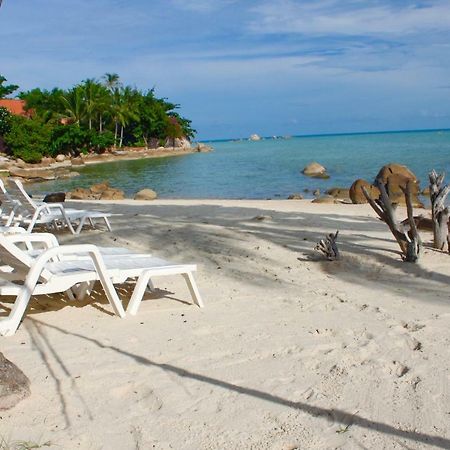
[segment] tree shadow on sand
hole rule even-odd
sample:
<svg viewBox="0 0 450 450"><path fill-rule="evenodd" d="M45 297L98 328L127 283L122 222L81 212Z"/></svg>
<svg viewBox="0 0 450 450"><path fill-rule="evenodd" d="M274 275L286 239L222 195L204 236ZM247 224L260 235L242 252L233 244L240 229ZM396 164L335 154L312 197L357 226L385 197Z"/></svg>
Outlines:
<svg viewBox="0 0 450 450"><path fill-rule="evenodd" d="M47 324L31 318L33 328L37 329L48 328L65 335L70 335L99 348L117 353L132 360L139 365L156 368L176 375L181 378L187 378L219 388L284 406L288 408L303 412L314 417L318 417L330 419L345 426L351 425L414 442L427 444L446 449L450 447L450 439L413 431L404 430L385 423L375 421L338 409L331 409L315 406L302 402L296 402L273 394L249 387L243 386L198 373L193 372L171 364L156 362L141 355L124 350L112 345L105 344L93 338L69 331L57 326ZM51 341L47 340L46 345L52 347ZM66 375L70 378L71 374L66 371ZM52 353L56 354L55 350L51 349Z"/></svg>
<svg viewBox="0 0 450 450"><path fill-rule="evenodd" d="M262 255L258 248L249 248L247 244L250 238L269 246L278 246L292 252L292 259L299 260L298 264L318 265L323 272L347 282L362 284L373 283L374 288L393 293L400 288L409 291L411 296L427 302L435 295L437 301L449 302L447 287L450 282L450 276L441 271L432 270L420 264L402 263L398 247L384 223L362 211L361 215L346 215L343 208L343 215L326 213L322 208L315 212L284 212L240 206L198 205L191 206L155 205L100 205L114 213L124 213L113 218L114 235L96 234L103 244L111 243L111 238L118 245L133 245L138 242L140 250L144 249L178 260L194 261L200 264L204 270L211 271L221 268L221 276L245 278L247 282L260 286L273 283L273 278L251 261L261 261ZM313 257L315 244L326 234L337 229L340 231L338 243L343 256L343 263L326 261ZM272 258L267 250L264 261L266 266L276 271L283 270L279 262ZM240 269L238 274L234 271L233 262L237 257L249 261L244 270ZM86 233L83 238L87 243L93 237ZM425 293L423 279L428 281ZM130 220L134 227L130 233Z"/></svg>

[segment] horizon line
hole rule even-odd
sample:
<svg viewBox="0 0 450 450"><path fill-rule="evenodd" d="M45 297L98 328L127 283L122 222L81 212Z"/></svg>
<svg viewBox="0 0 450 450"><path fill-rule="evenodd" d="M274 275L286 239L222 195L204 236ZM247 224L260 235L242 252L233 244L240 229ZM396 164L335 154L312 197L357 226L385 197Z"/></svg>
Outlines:
<svg viewBox="0 0 450 450"><path fill-rule="evenodd" d="M265 136L261 136L261 140L269 140L282 139L297 138L320 137L342 136L359 135L388 134L413 133L420 133L442 131L450 131L450 128L432 128L428 129L410 129L394 130L372 131L348 132L326 133L301 134L297 135L281 135ZM250 137L236 137L232 138L227 138L205 139L198 140L197 142L218 142L241 141L246 141L250 140Z"/></svg>

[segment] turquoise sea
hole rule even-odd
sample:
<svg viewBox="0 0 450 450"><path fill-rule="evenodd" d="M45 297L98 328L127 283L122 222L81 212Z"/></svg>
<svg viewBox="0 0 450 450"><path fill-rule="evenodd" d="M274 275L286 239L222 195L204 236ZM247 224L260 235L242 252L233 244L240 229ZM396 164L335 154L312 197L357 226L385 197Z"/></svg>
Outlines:
<svg viewBox="0 0 450 450"><path fill-rule="evenodd" d="M127 197L131 197L139 190L146 187L154 189L161 198L242 198L251 199L286 198L290 194L318 188L322 190L332 187L349 187L356 178L363 178L372 181L381 166L390 162L405 164L413 170L421 181L422 186L427 185L427 174L432 168L450 173L450 130L436 130L434 131L396 132L295 137L284 139L266 139L255 142L246 140L232 141L218 141L207 143L214 147L214 152L136 161L126 161L94 165L80 169L81 176L76 178L30 185L30 191L39 194L71 189L78 186L86 187L102 180L109 180L111 185L125 191ZM301 174L302 167L315 160L327 168L331 178L326 180L308 178Z"/></svg>

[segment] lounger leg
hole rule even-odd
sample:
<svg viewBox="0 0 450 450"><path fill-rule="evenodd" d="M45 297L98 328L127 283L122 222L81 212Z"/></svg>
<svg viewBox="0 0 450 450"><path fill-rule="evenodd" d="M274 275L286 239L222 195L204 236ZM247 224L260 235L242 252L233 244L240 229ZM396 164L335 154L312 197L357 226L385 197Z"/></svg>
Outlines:
<svg viewBox="0 0 450 450"><path fill-rule="evenodd" d="M25 282L20 292L17 296L16 300L12 309L8 317L5 319L0 320L0 334L4 336L10 336L14 335L22 319L27 307L37 281L37 278L36 278L30 282Z"/></svg>
<svg viewBox="0 0 450 450"><path fill-rule="evenodd" d="M154 285L151 279L149 279L147 285L147 289L151 292L153 292L155 289Z"/></svg>
<svg viewBox="0 0 450 450"><path fill-rule="evenodd" d="M140 275L138 279L134 290L127 308L127 313L134 315L136 314L145 292L147 285L151 283L150 278L150 274L145 272Z"/></svg>
<svg viewBox="0 0 450 450"><path fill-rule="evenodd" d="M72 224L68 218L69 217L65 217L65 220L66 224L71 232L73 234L77 234L72 225Z"/></svg>
<svg viewBox="0 0 450 450"><path fill-rule="evenodd" d="M112 232L112 228L109 221L107 217L104 217L104 220L107 227L108 231Z"/></svg>
<svg viewBox="0 0 450 450"><path fill-rule="evenodd" d="M76 298L73 291L71 290L73 289L67 289L69 290L65 290L67 291L65 292L70 301L72 301L72 302L76 300Z"/></svg>
<svg viewBox="0 0 450 450"><path fill-rule="evenodd" d="M75 296L77 300L82 301L87 296L85 295L90 295L90 294L95 283L94 281L91 281L82 283L78 286L75 291Z"/></svg>
<svg viewBox="0 0 450 450"><path fill-rule="evenodd" d="M85 216L84 216L80 218L80 222L74 234L78 234L80 233L82 228L84 225L86 218Z"/></svg>
<svg viewBox="0 0 450 450"><path fill-rule="evenodd" d="M204 307L204 305L199 292L197 285L193 276L192 272L188 272L184 274L182 274L188 286L191 295L194 302L200 307Z"/></svg>

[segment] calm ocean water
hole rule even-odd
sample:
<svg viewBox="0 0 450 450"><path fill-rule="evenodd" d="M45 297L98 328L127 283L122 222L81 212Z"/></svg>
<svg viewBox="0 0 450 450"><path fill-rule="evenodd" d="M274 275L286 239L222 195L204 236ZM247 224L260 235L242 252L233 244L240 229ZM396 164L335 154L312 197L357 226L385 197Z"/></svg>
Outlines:
<svg viewBox="0 0 450 450"><path fill-rule="evenodd" d="M111 185L124 190L127 196L132 197L135 192L146 187L154 189L161 198L245 198L250 199L285 198L290 194L318 188L322 190L332 187L349 187L356 178L363 178L372 181L381 166L390 162L405 164L413 170L421 181L422 186L427 185L427 174L432 168L450 173L450 130L439 131L362 134L298 137L287 139L266 139L258 142L244 141L212 142L215 152L156 159L117 162L86 167L80 170L81 176L74 179L40 183L29 187L32 193L45 193L71 189L78 186L86 187L102 180L109 180ZM317 161L327 168L331 178L327 180L311 179L300 174L303 167L313 161Z"/></svg>

